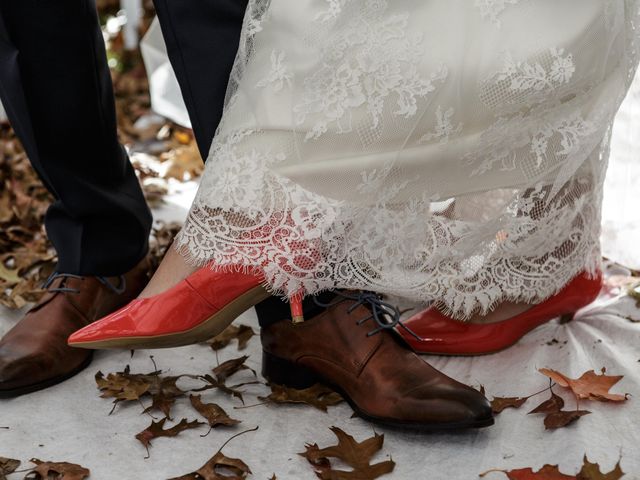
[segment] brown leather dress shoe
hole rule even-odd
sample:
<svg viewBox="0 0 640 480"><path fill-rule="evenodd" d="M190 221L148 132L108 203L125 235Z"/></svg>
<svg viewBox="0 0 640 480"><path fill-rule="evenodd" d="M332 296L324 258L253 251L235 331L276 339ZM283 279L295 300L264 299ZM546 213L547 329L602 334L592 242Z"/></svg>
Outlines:
<svg viewBox="0 0 640 480"><path fill-rule="evenodd" d="M341 301L315 317L300 324L284 321L275 323L262 329L261 336L263 348L263 374L270 382L300 389L309 387L316 383L324 383L342 394L357 414L364 419L389 426L425 430L441 430L486 427L494 423L490 404L484 396L472 388L452 379L430 366L409 349L399 336L382 322L375 324L374 317L379 321L380 315L375 309L379 307L371 294L360 295L355 300L356 294L349 300Z"/></svg>
<svg viewBox="0 0 640 480"><path fill-rule="evenodd" d="M67 337L77 330L125 305L138 295L148 281L149 262L146 258L125 275L118 277L84 277L55 273L46 284L48 292L0 341L0 398L9 398L43 389L68 379L89 365L92 358L92 351L72 348L67 345Z"/></svg>

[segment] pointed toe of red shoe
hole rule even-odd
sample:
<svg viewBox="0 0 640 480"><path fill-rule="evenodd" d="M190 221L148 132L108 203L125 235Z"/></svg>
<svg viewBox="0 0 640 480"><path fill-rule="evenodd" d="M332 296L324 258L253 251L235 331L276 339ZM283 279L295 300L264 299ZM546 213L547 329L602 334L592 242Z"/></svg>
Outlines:
<svg viewBox="0 0 640 480"><path fill-rule="evenodd" d="M96 342L124 336L136 335L140 334L135 318L137 312L139 315L141 299L135 299L127 305L119 310L75 332L69 337L67 342L70 346L81 347Z"/></svg>
<svg viewBox="0 0 640 480"><path fill-rule="evenodd" d="M218 334L247 309L270 296L255 276L236 273L214 271L206 266L161 294L148 298L136 299L121 309L76 332L69 337L68 344L75 347L95 349L125 348L130 349L155 348L169 348L202 342Z"/></svg>
<svg viewBox="0 0 640 480"><path fill-rule="evenodd" d="M403 329L398 330L408 344L418 353L444 355L480 355L498 352L514 344L533 329L555 318L562 317L569 321L577 311L594 301L600 292L602 281L602 275L590 276L583 272L575 278L559 292L545 301L516 316L500 322L484 324L465 323L446 316L435 308L429 308L411 317L404 324L415 336Z"/></svg>

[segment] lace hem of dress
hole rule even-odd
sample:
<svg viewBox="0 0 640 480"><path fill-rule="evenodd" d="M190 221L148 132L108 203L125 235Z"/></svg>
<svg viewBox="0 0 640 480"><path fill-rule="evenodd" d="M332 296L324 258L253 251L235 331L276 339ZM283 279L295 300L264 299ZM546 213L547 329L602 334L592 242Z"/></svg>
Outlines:
<svg viewBox="0 0 640 480"><path fill-rule="evenodd" d="M404 241L394 239L388 221L396 212L369 208L367 213L341 212L339 206L320 202L315 198L305 205L264 218L239 215L238 211L210 207L196 199L184 227L176 239L175 246L188 263L226 271L241 271L259 276L271 294L286 297L302 291L309 295L340 288L370 290L423 303L437 302L445 313L464 321L475 313L485 314L504 301L540 303L559 291L582 271L594 277L601 268L598 227L600 215L598 193L586 189L584 180L577 185L566 186L533 222L530 217L544 195L544 189L528 192L526 198L520 198L514 216L498 220L503 226L493 238L482 239L475 234L465 239L462 221L431 213L424 223L427 227L418 234L414 229ZM378 217L372 223L372 229L356 229L360 240L349 235L353 219L364 216ZM301 221L300 211L313 207L317 209L324 205L325 210L311 217L330 221L322 225ZM294 190L284 193L282 189L287 181L280 181L278 194L299 199L299 185L287 185ZM415 244L425 245L418 260L415 256ZM444 238L442 234L458 231L458 238ZM582 194L576 200L576 188L583 188ZM574 208L566 207L570 198ZM341 217L349 219L347 223L340 222ZM477 245L470 254L470 244ZM456 258L456 251L465 252ZM408 221L418 223L415 217Z"/></svg>

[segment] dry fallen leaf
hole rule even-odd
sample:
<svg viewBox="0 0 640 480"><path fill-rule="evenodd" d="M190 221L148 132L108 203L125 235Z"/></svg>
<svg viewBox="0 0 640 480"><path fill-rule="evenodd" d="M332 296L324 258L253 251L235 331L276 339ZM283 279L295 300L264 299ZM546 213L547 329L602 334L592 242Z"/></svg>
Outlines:
<svg viewBox="0 0 640 480"><path fill-rule="evenodd" d="M353 437L337 427L330 428L338 440L338 445L320 449L317 444L307 444L305 452L298 454L303 457L312 465L317 476L323 480L346 480L350 479L367 480L372 480L389 473L393 471L395 464L391 459L371 465L372 458L382 449L384 441L384 435L376 435L361 442L357 442ZM352 471L334 470L331 464L331 458L340 460L352 468Z"/></svg>
<svg viewBox="0 0 640 480"><path fill-rule="evenodd" d="M504 473L511 480L620 480L624 475L619 462L615 466L614 470L606 474L602 473L598 464L590 463L585 454L583 461L583 465L580 471L577 475L569 475L561 473L557 465L546 465L539 470L534 472L532 468L526 468L507 471L507 470L492 469L479 475L479 477L484 477L492 473Z"/></svg>
<svg viewBox="0 0 640 480"><path fill-rule="evenodd" d="M91 471L79 465L65 462L44 462L37 459L31 459L32 464L33 462L37 466L25 476L25 479L42 480L82 480L89 477Z"/></svg>
<svg viewBox="0 0 640 480"><path fill-rule="evenodd" d="M528 399L530 397L494 397L491 401L491 406L494 414L498 414L508 408L512 408L516 409L521 407Z"/></svg>
<svg viewBox="0 0 640 480"><path fill-rule="evenodd" d="M551 398L547 400L528 413L530 414L545 413L544 424L546 429L555 429L565 427L576 421L582 416L592 413L588 411L577 409L573 411L566 411L561 409L564 407L564 401L561 397L557 395L551 390Z"/></svg>
<svg viewBox="0 0 640 480"><path fill-rule="evenodd" d="M151 425L134 437L139 440L147 450L147 454L149 455L149 446L151 446L151 440L161 437L174 437L183 431L190 429L193 429L205 424L196 420L190 422L186 419L182 419L179 423L167 429L162 429L168 418L164 418L157 422L152 421Z"/></svg>
<svg viewBox="0 0 640 480"><path fill-rule="evenodd" d="M197 395L190 395L190 401L195 410L203 416L207 421L210 427L214 428L218 426L233 426L242 423L238 420L230 418L226 412L218 405L213 403L206 404L201 401L201 396Z"/></svg>
<svg viewBox="0 0 640 480"><path fill-rule="evenodd" d="M228 457L218 451L205 465L196 471L183 476L174 478L169 480L243 480L252 472L247 464L242 460ZM231 472L231 476L224 473L225 471Z"/></svg>
<svg viewBox="0 0 640 480"><path fill-rule="evenodd" d="M238 344L238 350L240 351L245 349L249 341L255 334L252 328L246 325L239 325L237 326L232 324L220 334L208 341L212 349L215 351L219 350L225 347L234 340L237 340Z"/></svg>
<svg viewBox="0 0 640 480"><path fill-rule="evenodd" d="M324 412L327 412L327 407L336 405L342 402L343 398L340 395L324 385L317 384L309 388L300 390L274 384L270 385L272 392L266 397L259 397L260 400L281 404L289 403L298 404L306 404L314 407Z"/></svg>
<svg viewBox="0 0 640 480"><path fill-rule="evenodd" d="M225 442L215 455L212 457L198 470L182 476L170 479L168 480L244 480L251 472L249 466L242 460L228 457L221 452L227 444L234 439L249 432L257 431L259 426L235 435Z"/></svg>
<svg viewBox="0 0 640 480"><path fill-rule="evenodd" d="M560 472L557 465L545 465L539 470L535 472L530 468L526 468L508 471L504 470L490 470L479 475L480 477L484 477L490 473L499 472L506 474L509 480L576 480L576 476L565 475Z"/></svg>
<svg viewBox="0 0 640 480"><path fill-rule="evenodd" d="M555 370L543 368L538 371L555 381L559 386L570 388L578 398L601 401L621 402L627 400L627 395L609 393L610 389L624 377L622 376L609 376L605 374L605 370L603 367L601 376L597 374L592 370L585 373L578 379L572 379Z"/></svg>
<svg viewBox="0 0 640 480"><path fill-rule="evenodd" d="M7 480L7 476L15 471L19 467L21 463L19 460L11 459L3 457L0 457L0 480Z"/></svg>
<svg viewBox="0 0 640 480"><path fill-rule="evenodd" d="M577 480L620 480L625 474L622 470L620 464L619 460L612 471L606 474L602 473L600 467L597 463L591 463L585 454L583 461L583 467L577 476Z"/></svg>
<svg viewBox="0 0 640 480"><path fill-rule="evenodd" d="M232 359L224 362L215 368L213 369L213 373L216 378L218 382L225 383L227 379L238 372L242 370L250 370L256 376L256 371L245 365L246 360L250 357L244 356L238 358Z"/></svg>

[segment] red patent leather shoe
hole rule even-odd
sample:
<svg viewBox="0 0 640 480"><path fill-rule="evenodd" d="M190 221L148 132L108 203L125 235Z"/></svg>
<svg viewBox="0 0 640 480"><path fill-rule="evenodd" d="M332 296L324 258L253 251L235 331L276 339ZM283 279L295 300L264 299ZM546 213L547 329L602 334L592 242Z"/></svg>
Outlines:
<svg viewBox="0 0 640 480"><path fill-rule="evenodd" d="M257 276L249 274L215 271L208 267L203 267L167 291L153 297L136 299L121 309L76 332L69 337L68 344L75 347L94 349L124 348L129 349L177 347L205 341L219 334L242 313L270 296ZM290 301L294 321L300 321L302 314L301 298L297 295Z"/></svg>
<svg viewBox="0 0 640 480"><path fill-rule="evenodd" d="M403 324L419 338L402 329L397 330L417 353L447 355L479 355L493 353L508 348L533 329L559 316L562 324L572 320L576 312L596 299L601 289L602 277L589 278L586 273L582 273L563 288L560 292L541 303L524 312L509 319L498 322L486 324L467 323L455 320L445 315L434 307L429 308L413 316Z"/></svg>

